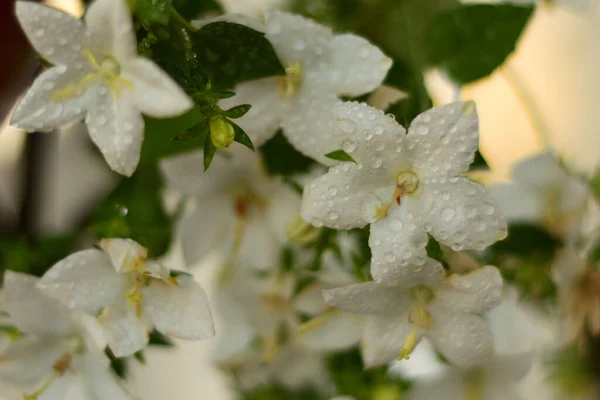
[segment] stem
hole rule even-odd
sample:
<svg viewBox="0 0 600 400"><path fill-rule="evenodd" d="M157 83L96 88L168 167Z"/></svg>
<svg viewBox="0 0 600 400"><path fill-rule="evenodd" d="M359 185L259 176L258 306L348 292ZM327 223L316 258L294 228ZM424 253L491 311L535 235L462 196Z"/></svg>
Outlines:
<svg viewBox="0 0 600 400"><path fill-rule="evenodd" d="M550 132L542 117L541 113L534 100L525 86L523 81L513 68L510 68L507 63L503 68L499 70L514 93L521 102L525 109L534 128L535 133L547 152L554 156L556 153L551 143Z"/></svg>
<svg viewBox="0 0 600 400"><path fill-rule="evenodd" d="M194 32L198 31L198 29L191 25L175 8L171 6L171 14L175 21L187 30Z"/></svg>

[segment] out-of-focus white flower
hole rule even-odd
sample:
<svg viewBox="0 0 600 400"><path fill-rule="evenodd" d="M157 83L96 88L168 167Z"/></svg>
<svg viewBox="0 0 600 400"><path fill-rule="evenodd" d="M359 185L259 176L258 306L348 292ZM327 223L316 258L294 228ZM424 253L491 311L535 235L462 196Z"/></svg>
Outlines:
<svg viewBox="0 0 600 400"><path fill-rule="evenodd" d="M333 161L323 156L339 148L339 144L343 139L339 131L334 133L332 127L331 110L341 95L358 96L374 90L381 84L392 64L392 60L363 38L350 34L334 35L330 29L300 16L278 11L268 11L262 29L255 23L250 27L263 30L286 70L286 76L269 78L244 83L236 87L236 96L226 101L226 105L248 103L253 106L248 113L239 119L239 124L249 135L256 146L271 138L280 126L287 138L297 150L321 162L331 165Z"/></svg>
<svg viewBox="0 0 600 400"><path fill-rule="evenodd" d="M215 333L211 313L206 295L202 288L188 274L171 278L169 270L157 262L146 260L147 250L131 239L103 239L100 244L102 250L92 249L77 252L60 261L47 271L38 284L39 289L73 309L78 309L94 316L99 314L98 319L104 330L108 344L116 356L121 357L130 355L142 349L147 343L149 330L153 327L166 334L183 339L195 340L208 338Z"/></svg>
<svg viewBox="0 0 600 400"><path fill-rule="evenodd" d="M167 184L184 195L195 199L195 209L183 218L180 229L184 256L187 263L191 265L198 261L212 250L218 250L226 254L237 254L253 267L263 269L277 265L282 245L287 242L286 225L298 213L300 205L300 197L287 185L273 178L268 177L262 165L262 159L255 153L241 149L231 149L222 157L216 156L207 172L203 173L203 152L194 152L164 160L160 165L167 180Z"/></svg>
<svg viewBox="0 0 600 400"><path fill-rule="evenodd" d="M542 153L522 161L513 168L512 173L513 182L509 183L496 185L490 188L491 195L495 199L509 221L537 223L543 224L549 229L557 233L568 232L579 223L584 213L588 199L588 190L586 185L582 182L569 176L549 154Z"/></svg>
<svg viewBox="0 0 600 400"><path fill-rule="evenodd" d="M600 335L600 272L597 265L589 265L583 257L572 247L565 247L558 254L552 265L552 277L558 288L562 314L565 321L566 338L568 341L585 340L585 336L588 330L592 335Z"/></svg>
<svg viewBox="0 0 600 400"><path fill-rule="evenodd" d="M453 275L447 278L441 265L429 258L425 266L434 273L427 277L419 276L409 277L393 285L387 285L369 282L324 291L325 300L331 305L353 313L366 315L366 326L363 334L362 347L363 359L367 368L387 363L397 358L406 359L424 336L452 363L464 367L470 367L486 361L492 354L492 337L484 321L476 315L493 307L499 303L502 291L502 279L497 269L490 266L483 267L466 275Z"/></svg>
<svg viewBox="0 0 600 400"><path fill-rule="evenodd" d="M458 175L465 171L472 162L478 143L478 118L474 102L456 103L434 108L419 115L411 124L407 135L405 129L380 111L361 103L340 103L334 108L335 130L354 133L354 139L343 140L339 146L357 162L347 162L330 168L329 172L305 187L301 215L315 226L323 225L337 229L347 229L371 224L369 244L373 253L371 272L376 281L390 280L395 281L416 274L428 275L425 265L427 233L454 250L471 249L483 250L487 246L506 236L506 223L498 208L482 186Z"/></svg>
<svg viewBox="0 0 600 400"><path fill-rule="evenodd" d="M33 2L17 1L16 13L22 28L30 41L39 54L55 66L42 73L21 100L13 114L10 124L26 130L50 130L84 118L92 141L97 145L112 169L121 174L129 176L136 170L144 134L144 122L141 113L161 118L179 115L192 107L193 103L177 84L150 60L138 56L135 33L127 3L123 0L97 0L89 6L84 22L58 10Z"/></svg>
<svg viewBox="0 0 600 400"><path fill-rule="evenodd" d="M23 398L27 400L63 400L70 394L79 393L78 398L84 400L117 400L133 398L120 384L110 369L109 361L103 351L105 345L97 334L100 329L95 320L83 314L71 310L40 292L36 287L39 278L7 270L4 277L4 287L1 293L0 308L10 314L12 324L25 336L11 343L0 355L0 380L17 390L25 391Z"/></svg>

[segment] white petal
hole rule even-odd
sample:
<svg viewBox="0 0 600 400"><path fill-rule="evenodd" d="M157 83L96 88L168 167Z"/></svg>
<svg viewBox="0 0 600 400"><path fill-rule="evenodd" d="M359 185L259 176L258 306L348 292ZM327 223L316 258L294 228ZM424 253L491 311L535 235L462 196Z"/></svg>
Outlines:
<svg viewBox="0 0 600 400"><path fill-rule="evenodd" d="M362 349L362 355L364 363L367 368L383 365L393 360L397 359L404 345L405 341L412 330L412 325L409 323L405 313L400 312L394 316L371 316L367 317L361 345Z"/></svg>
<svg viewBox="0 0 600 400"><path fill-rule="evenodd" d="M231 98L223 100L219 103L220 107L225 109L242 104L250 104L252 107L245 115L235 121L250 137L255 147L262 145L276 133L289 110L291 105L291 101L281 98L278 89L278 78L266 78L239 84L235 89L236 95Z"/></svg>
<svg viewBox="0 0 600 400"><path fill-rule="evenodd" d="M142 246L138 243L131 239L113 238L100 240L100 246L102 249L110 258L112 265L117 272L122 273L138 269L140 264L144 263L147 257L147 249Z"/></svg>
<svg viewBox="0 0 600 400"><path fill-rule="evenodd" d="M332 34L330 29L313 21L297 15L279 11L268 11L265 17L266 33L265 37L270 41L284 67L288 67L296 62L300 62L303 72L319 69L322 62L325 58L324 51L327 49L332 38Z"/></svg>
<svg viewBox="0 0 600 400"><path fill-rule="evenodd" d="M531 222L538 221L543 215L544 209L543 198L529 187L519 183L504 183L490 187L489 190L490 195L501 209L505 217L509 221Z"/></svg>
<svg viewBox="0 0 600 400"><path fill-rule="evenodd" d="M95 105L90 108L85 120L91 139L97 146L104 156L112 170L126 176L131 176L135 170L139 161L141 147L144 136L144 121L139 110L135 108L132 93L126 88L121 91L118 98L113 92L102 86L98 90L98 94Z"/></svg>
<svg viewBox="0 0 600 400"><path fill-rule="evenodd" d="M366 282L322 291L326 302L330 305L352 313L361 314L383 314L398 315L402 314L402 310L410 308L411 302L407 287L387 286L373 282Z"/></svg>
<svg viewBox="0 0 600 400"><path fill-rule="evenodd" d="M38 53L53 64L60 65L73 65L77 63L88 63L80 51L88 46L88 39L85 28L82 22L74 17L57 9L29 1L16 1L16 15L22 28L32 45Z"/></svg>
<svg viewBox="0 0 600 400"><path fill-rule="evenodd" d="M110 348L117 357L122 357L129 356L144 348L148 341L148 324L136 315L135 309L125 301L111 305L105 310L98 319L104 330L107 343Z"/></svg>
<svg viewBox="0 0 600 400"><path fill-rule="evenodd" d="M441 289L438 293L436 300L446 308L458 312L478 314L488 310L496 306L500 303L502 297L503 283L502 277L498 269L492 266L484 266L465 275L454 274L447 278L447 288Z"/></svg>
<svg viewBox="0 0 600 400"><path fill-rule="evenodd" d="M310 316L314 316L326 312L329 307L325 301L322 292L323 286L318 283L314 283L307 286L296 294L294 302L295 308L302 313Z"/></svg>
<svg viewBox="0 0 600 400"><path fill-rule="evenodd" d="M236 223L236 217L231 203L231 199L225 196L206 197L203 201L198 202L196 210L182 219L179 230L181 237L183 254L187 265L193 265L213 251L217 251L221 252L225 249L230 249L233 241L233 235Z"/></svg>
<svg viewBox="0 0 600 400"><path fill-rule="evenodd" d="M77 370L81 375L84 384L88 392L92 394L94 400L130 400L134 397L126 391L119 381L119 379L110 368L108 359L104 353L88 351L78 359L82 362L78 366Z"/></svg>
<svg viewBox="0 0 600 400"><path fill-rule="evenodd" d="M251 209L244 228L239 251L239 257L245 260L248 265L258 269L265 270L276 268L280 265L280 259L282 246L287 242L287 238L278 237L277 233L261 210ZM226 250L226 255L231 254L232 248L230 245ZM236 226L232 225L231 229L233 232ZM238 218L236 225L240 223Z"/></svg>
<svg viewBox="0 0 600 400"><path fill-rule="evenodd" d="M428 261L425 248L428 238L426 233L421 226L418 215L413 211L416 203L412 198L405 198L400 206L394 205L390 208L387 216L371 224L370 230L369 245L372 251L371 273L376 282L402 283L407 279L420 279L439 275L439 267L433 260Z"/></svg>
<svg viewBox="0 0 600 400"><path fill-rule="evenodd" d="M93 51L97 52L105 56L110 56L114 57L121 63L125 63L137 56L137 43L131 15L127 4L125 0L95 0L89 7L85 15L85 23L92 43Z"/></svg>
<svg viewBox="0 0 600 400"><path fill-rule="evenodd" d="M56 263L42 278L38 284L39 288L50 296L57 299L70 308L76 308L94 315L107 306L115 302L125 291L128 283L125 277L115 272L109 258L105 253L99 250L91 249L77 252Z"/></svg>
<svg viewBox="0 0 600 400"><path fill-rule="evenodd" d="M492 361L487 366L487 374L495 381L502 384L508 384L520 380L525 377L532 365L533 361L533 353L521 353L519 354L496 354Z"/></svg>
<svg viewBox="0 0 600 400"><path fill-rule="evenodd" d="M138 57L125 66L121 76L133 83L133 96L136 108L146 115L158 118L175 117L189 110L194 106L193 102L171 77L162 70L152 61L142 57Z"/></svg>
<svg viewBox="0 0 600 400"><path fill-rule="evenodd" d="M454 177L465 171L474 160L474 154L477 149L479 136L478 116L474 102L457 102L431 109L417 116L411 123L408 136L409 140L415 147L413 151L414 159L414 165L426 178L439 177Z"/></svg>
<svg viewBox="0 0 600 400"><path fill-rule="evenodd" d="M3 309L10 314L11 321L20 331L31 334L66 335L72 333L74 328L71 319L72 311L63 305L43 294L36 286L40 278L7 270L4 276L3 299Z"/></svg>
<svg viewBox="0 0 600 400"><path fill-rule="evenodd" d="M357 164L347 162L330 168L328 173L316 179L305 187L302 200L301 213L303 219L317 227L324 225L336 229L347 229L364 226L374 221L377 209L381 204L380 200L376 197L368 187L363 189L364 175Z"/></svg>
<svg viewBox="0 0 600 400"><path fill-rule="evenodd" d="M386 110L392 105L396 103L402 99L406 99L409 95L407 93L401 90L391 86L386 85L382 85L376 89L368 98L366 102L371 106L382 110Z"/></svg>
<svg viewBox="0 0 600 400"><path fill-rule="evenodd" d="M363 38L352 34L336 35L330 43L329 51L331 60L328 70L330 82L334 91L340 95L359 96L374 90L382 83L388 71L392 65L392 60L383 54L381 50Z"/></svg>
<svg viewBox="0 0 600 400"><path fill-rule="evenodd" d="M361 320L356 316L349 313L333 310L315 319L317 326L305 332L302 332L299 337L300 342L317 351L333 351L345 349L354 346L360 339L362 332L362 327Z"/></svg>
<svg viewBox="0 0 600 400"><path fill-rule="evenodd" d="M214 22L218 22L222 21L244 25L259 32L264 33L265 29L264 23L260 20L254 17L249 16L244 14L234 13L230 13L216 17L203 18L201 19L191 21L192 26L199 29L209 24Z"/></svg>
<svg viewBox="0 0 600 400"><path fill-rule="evenodd" d="M451 178L446 182L426 184L420 201L422 208L421 214L425 216L425 223L431 230L431 234L440 242L451 247L455 251L472 249L481 250L497 241L505 238L507 234L506 222L498 206L491 198L484 187L463 177Z"/></svg>
<svg viewBox="0 0 600 400"><path fill-rule="evenodd" d="M177 278L180 286L170 285L158 280L152 280L147 288L143 289L144 298L143 303L144 312L148 315L157 329L163 333L183 339L192 340L205 339L214 335L214 327L213 320L207 297L204 291L192 277L182 275Z"/></svg>
<svg viewBox="0 0 600 400"><path fill-rule="evenodd" d="M425 336L432 342L433 346L449 360L452 364L466 368L481 364L489 359L493 353L493 341L492 336L487 326L483 320L475 315L467 314L458 314L449 312L446 310L440 309L435 311L431 309L432 315L432 326L430 330L424 332Z"/></svg>
<svg viewBox="0 0 600 400"><path fill-rule="evenodd" d="M552 265L551 275L553 280L565 293L569 293L576 281L581 279L584 275L588 267L586 261L571 244L561 249L556 255Z"/></svg>
<svg viewBox="0 0 600 400"><path fill-rule="evenodd" d="M80 79L84 74L80 71L76 71L63 66L55 66L39 75L20 101L11 118L11 124L15 127L29 131L41 130L46 131L52 130L63 125L83 119L87 108L91 103L88 89L80 95L64 101L58 101L51 99L57 90L63 89L68 85Z"/></svg>
<svg viewBox="0 0 600 400"><path fill-rule="evenodd" d="M552 156L546 153L541 153L524 160L515 165L512 171L512 176L514 180L527 186L533 187L542 192L555 188L561 188L569 179L569 177Z"/></svg>
<svg viewBox="0 0 600 400"><path fill-rule="evenodd" d="M47 337L40 339L33 337L25 337L11 344L7 350L2 353L0 365L0 379L14 384L23 385L37 385L52 375L55 362L65 353L65 349L61 343L61 338Z"/></svg>

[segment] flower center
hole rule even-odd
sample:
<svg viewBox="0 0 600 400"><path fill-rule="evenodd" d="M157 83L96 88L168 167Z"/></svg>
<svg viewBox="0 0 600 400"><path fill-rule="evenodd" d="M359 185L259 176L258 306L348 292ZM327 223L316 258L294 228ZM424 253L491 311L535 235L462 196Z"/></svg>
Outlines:
<svg viewBox="0 0 600 400"><path fill-rule="evenodd" d="M399 206L401 203L401 198L406 195L414 194L419 188L419 179L416 173L410 170L400 171L396 176L395 184L395 189L389 202L379 207L376 211L376 215L378 218L382 218L386 217L390 209L395 202Z"/></svg>
<svg viewBox="0 0 600 400"><path fill-rule="evenodd" d="M133 89L133 83L125 79L120 76L121 70L120 65L115 58L109 56L98 62L90 50L84 49L81 54L88 59L94 71L87 74L77 81L71 83L53 92L50 98L54 101L65 101L80 96L86 88L88 88L91 84L100 80L104 82L114 93L117 98L120 96L122 88L129 89Z"/></svg>
<svg viewBox="0 0 600 400"><path fill-rule="evenodd" d="M408 321L413 327L411 332L408 336L400 352L398 360L409 359L412 352L418 343L419 341L419 329L430 329L432 321L432 316L430 312L426 310L427 305L435 298L435 294L432 289L424 285L418 285L410 289L410 295L414 302L414 306L408 311Z"/></svg>
<svg viewBox="0 0 600 400"><path fill-rule="evenodd" d="M286 75L279 78L278 85L278 91L281 99L289 99L295 96L300 88L302 83L302 71L301 66L299 62L295 62L295 63L285 69Z"/></svg>

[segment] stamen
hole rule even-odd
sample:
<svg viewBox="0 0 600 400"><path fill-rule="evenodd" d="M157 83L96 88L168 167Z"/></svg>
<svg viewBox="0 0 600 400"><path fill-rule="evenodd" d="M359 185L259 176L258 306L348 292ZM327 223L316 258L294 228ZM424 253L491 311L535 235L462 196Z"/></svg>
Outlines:
<svg viewBox="0 0 600 400"><path fill-rule="evenodd" d="M334 316L338 311L337 309L332 309L320 315L311 319L300 326L297 330L298 334L304 334L309 332L321 326Z"/></svg>
<svg viewBox="0 0 600 400"><path fill-rule="evenodd" d="M281 77L278 82L278 91L281 98L285 99L289 99L293 97L297 92L301 85L301 81L302 71L300 62L296 62L285 69L286 73L286 77Z"/></svg>
<svg viewBox="0 0 600 400"><path fill-rule="evenodd" d="M137 286L125 293L130 305L135 308L137 317L140 318L142 317L142 308L143 294Z"/></svg>
<svg viewBox="0 0 600 400"><path fill-rule="evenodd" d="M416 326L414 326L411 332L407 338L402 348L398 357L398 360L406 359L406 360L410 359L410 355L418 343L419 340Z"/></svg>
<svg viewBox="0 0 600 400"><path fill-rule="evenodd" d="M405 190L403 185L396 185L392 198L389 202L380 207L376 211L376 215L378 218L382 218L386 217L392 205L395 203L400 206L401 202L401 197L405 194Z"/></svg>

